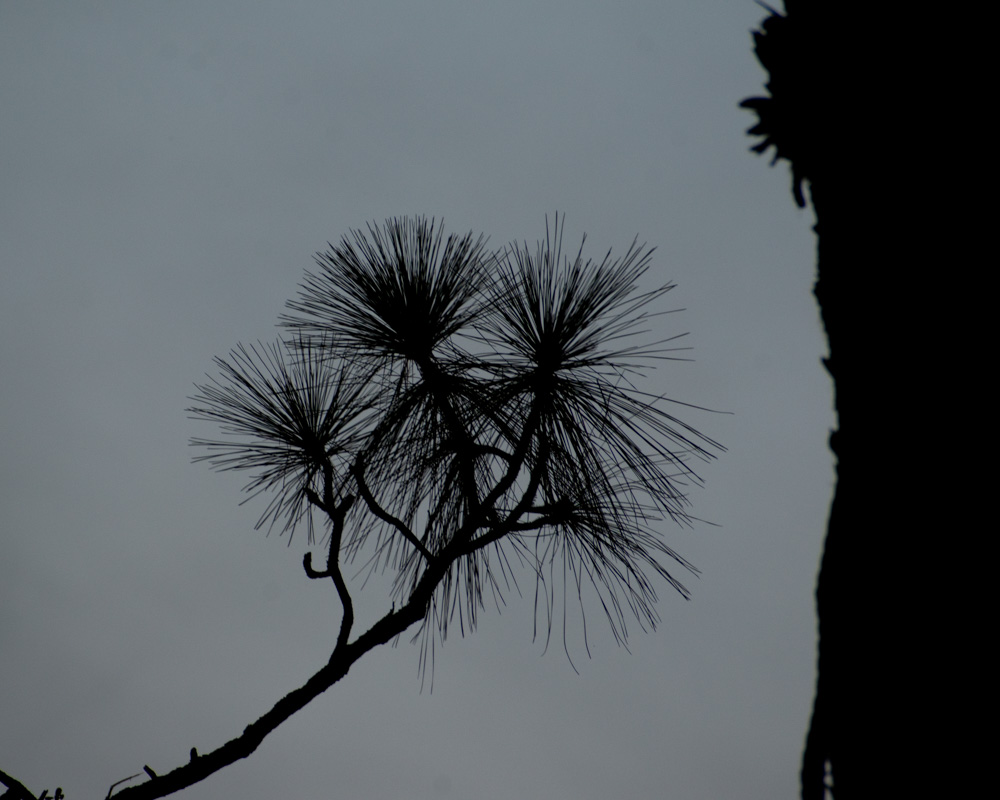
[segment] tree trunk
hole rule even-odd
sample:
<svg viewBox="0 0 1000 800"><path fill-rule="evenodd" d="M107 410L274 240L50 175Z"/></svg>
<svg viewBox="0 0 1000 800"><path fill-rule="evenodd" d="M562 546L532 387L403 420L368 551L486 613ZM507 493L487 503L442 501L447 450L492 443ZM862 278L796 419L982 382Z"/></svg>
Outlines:
<svg viewBox="0 0 1000 800"><path fill-rule="evenodd" d="M786 0L786 14L773 13L754 36L758 58L770 74L769 96L743 101L760 119L750 132L767 138L753 149L763 152L771 146L792 165L795 202L806 205L801 182L807 183L816 219L818 275L815 291L829 343L828 369L834 381L838 428L830 438L837 462L837 480L817 588L819 643L817 691L801 769L802 800L823 800L831 784L837 800L953 796L966 776L949 764L950 742L957 732L940 724L948 715L951 691L942 665L955 662L948 651L955 620L945 618L940 540L957 522L943 490L964 444L943 419L954 357L948 329L961 313L948 302L948 268L937 245L947 212L941 207L958 199L939 194L930 158L914 159L916 96L928 104L939 64L928 58L927 39L909 36L904 25L874 4L854 10L840 2Z"/></svg>

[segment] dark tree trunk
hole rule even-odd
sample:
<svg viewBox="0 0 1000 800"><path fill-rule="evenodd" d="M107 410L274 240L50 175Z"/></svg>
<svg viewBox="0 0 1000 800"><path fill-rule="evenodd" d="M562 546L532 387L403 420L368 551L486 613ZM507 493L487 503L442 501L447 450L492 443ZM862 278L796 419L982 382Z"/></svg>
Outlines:
<svg viewBox="0 0 1000 800"><path fill-rule="evenodd" d="M837 465L837 481L816 593L819 624L818 682L801 769L802 800L822 800L832 783L836 800L953 796L964 777L949 762L952 732L939 725L950 701L940 667L946 661L952 620L945 620L941 539L955 526L946 489L963 443L950 447L945 408L955 354L948 328L959 314L948 302L949 263L939 261L943 205L958 200L938 195L930 158L911 160L925 132L914 121L933 118L934 70L919 68L930 59L929 37L911 38L901 19L892 19L875 4L857 6L821 1L786 0L786 14L773 13L754 36L758 58L770 74L769 96L743 101L760 119L750 133L766 137L754 150L772 148L792 165L794 200L804 207L806 183L816 218L818 276L815 291L829 343L828 369L834 381L838 428L830 438ZM941 783L952 790L938 795Z"/></svg>

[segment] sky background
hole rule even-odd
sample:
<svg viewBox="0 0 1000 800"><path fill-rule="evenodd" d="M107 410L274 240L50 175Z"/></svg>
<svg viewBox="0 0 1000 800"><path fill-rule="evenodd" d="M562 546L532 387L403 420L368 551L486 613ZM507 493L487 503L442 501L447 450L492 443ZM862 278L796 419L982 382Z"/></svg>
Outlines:
<svg viewBox="0 0 1000 800"><path fill-rule="evenodd" d="M589 255L623 254L635 236L656 248L650 281L675 281L657 337L688 331L693 363L669 363L652 375L650 388L727 414L686 411L684 419L730 448L704 475L692 513L715 523L687 530L663 523L666 541L701 569L688 602L661 583L660 628L617 648L597 608L589 608L589 660L577 627L567 633L577 675L560 646L532 640L534 582L528 573L502 613L487 611L476 634L438 648L433 693L421 689L417 648L404 640L366 655L347 678L272 734L251 758L182 793L181 798L376 798L388 800L605 800L610 797L703 800L794 798L815 673L814 584L834 474L825 438L833 424L830 383L819 362L825 347L811 290L814 273L812 214L794 207L786 171L748 153L751 117L736 103L763 90L749 32L766 13L750 0L555 2L43 2L0 0L0 766L38 793L61 785L71 800L104 797L110 784L150 766L161 773L231 738L326 662L341 617L333 587L306 579L300 565L306 542L253 531L263 502L239 506L243 477L190 464L189 438L214 432L185 414L194 385L235 344L275 338L275 322L319 249L366 222L409 213L443 217L447 231L486 233L492 245L544 236L545 213L565 212L567 246L587 232ZM355 601L361 625L387 611L382 586L371 583Z"/></svg>

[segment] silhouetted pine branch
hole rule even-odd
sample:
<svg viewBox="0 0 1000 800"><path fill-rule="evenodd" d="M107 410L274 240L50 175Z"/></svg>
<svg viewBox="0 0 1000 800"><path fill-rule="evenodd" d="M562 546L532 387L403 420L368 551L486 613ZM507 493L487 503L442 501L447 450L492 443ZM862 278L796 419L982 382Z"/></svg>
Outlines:
<svg viewBox="0 0 1000 800"><path fill-rule="evenodd" d="M308 273L281 323L293 336L272 344L240 345L216 363L219 373L197 386L190 414L219 425L219 437L192 439L214 469L249 472L246 493L270 498L258 523L291 534L305 522L312 543L315 515L328 529L326 565L315 566L310 552L302 564L309 579L331 579L343 609L340 631L327 664L228 743L162 775L144 766L150 781L120 790L116 797L148 800L176 792L251 754L271 731L343 677L361 656L417 624L422 669L433 665L435 635L445 638L450 625L473 629L488 599L499 607L525 568L536 578L536 608L550 633L558 604L575 594L582 614L585 594L594 592L618 642L626 642L631 620L648 630L656 625L656 583L661 578L687 598L688 592L665 563L696 571L663 540L662 522L690 523L688 488L702 483L693 463L711 460L723 447L668 412L671 401L640 388L651 365L680 358L677 337L648 337L658 314L650 309L673 285L641 290L653 251L634 242L621 258L584 259L583 244L572 258L564 257L559 216L534 250L516 243L496 252L487 251L483 236L445 236L432 219L393 219L351 234L316 258L318 272ZM395 573L393 602L390 612L353 640L353 598L342 571L343 558Z"/></svg>

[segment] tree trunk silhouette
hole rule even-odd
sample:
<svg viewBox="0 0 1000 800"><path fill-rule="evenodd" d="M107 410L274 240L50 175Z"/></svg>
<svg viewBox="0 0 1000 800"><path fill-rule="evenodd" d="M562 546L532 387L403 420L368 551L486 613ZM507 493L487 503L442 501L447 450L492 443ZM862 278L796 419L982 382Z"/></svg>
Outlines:
<svg viewBox="0 0 1000 800"><path fill-rule="evenodd" d="M929 59L899 22L874 6L852 11L842 3L786 1L784 15L774 10L754 35L756 54L769 74L768 96L742 102L760 118L749 133L766 137L752 149L791 162L794 201L804 208L806 182L816 219L818 273L815 291L830 348L825 364L834 382L838 427L829 440L836 459L837 480L816 592L819 623L818 681L801 769L802 800L822 800L831 788L836 799L925 797L939 778L954 791L960 771L952 771L943 752L953 732L934 725L948 704L942 685L947 673L938 672L953 624L935 624L944 616L939 539L957 523L942 490L950 463L943 397L953 389L947 364L955 359L946 332L958 314L948 302L935 247L943 221L937 214L942 198L930 191L932 158L911 161L919 134L914 128L914 86L926 104L934 79L919 70Z"/></svg>

